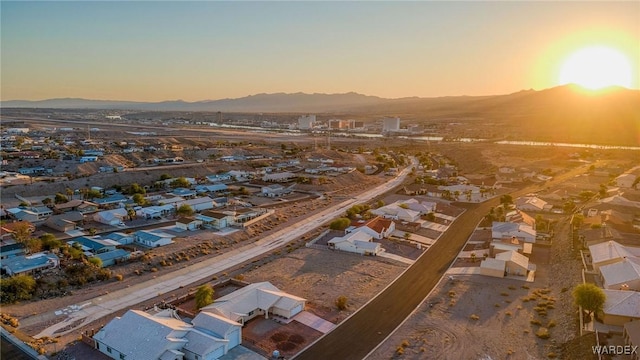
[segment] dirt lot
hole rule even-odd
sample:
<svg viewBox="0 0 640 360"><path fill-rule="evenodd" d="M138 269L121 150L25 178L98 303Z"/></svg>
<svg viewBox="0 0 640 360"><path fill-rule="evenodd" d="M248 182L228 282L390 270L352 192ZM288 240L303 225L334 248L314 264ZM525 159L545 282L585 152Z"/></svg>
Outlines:
<svg viewBox="0 0 640 360"><path fill-rule="evenodd" d="M372 360L395 358L402 359L520 359L543 358L582 359L567 352L565 344L570 343L577 337L577 318L570 293L570 288L580 281L580 264L569 250L569 239L559 234L551 248L535 247L531 259L537 266L535 282L529 283L514 279L500 279L476 275L456 276L453 281L445 278L408 320L367 359ZM544 329L548 329L549 337L545 340L537 335L543 336ZM459 266L470 266L464 262L458 262Z"/></svg>

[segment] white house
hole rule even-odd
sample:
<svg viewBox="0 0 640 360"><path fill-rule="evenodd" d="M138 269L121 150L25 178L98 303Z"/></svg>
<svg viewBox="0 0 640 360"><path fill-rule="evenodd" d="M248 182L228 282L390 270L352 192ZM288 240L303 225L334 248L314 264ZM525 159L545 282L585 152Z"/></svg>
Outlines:
<svg viewBox="0 0 640 360"><path fill-rule="evenodd" d="M553 206L545 201L537 197L533 196L528 196L526 197L520 197L515 200L515 206L518 210L527 211L550 211Z"/></svg>
<svg viewBox="0 0 640 360"><path fill-rule="evenodd" d="M215 314L222 316L230 320L243 324L255 317L264 315L268 319L270 314L289 319L296 315L304 310L307 300L281 291L269 282L261 282L248 285L218 299L212 304L201 309L204 312Z"/></svg>
<svg viewBox="0 0 640 360"><path fill-rule="evenodd" d="M134 233L134 242L135 242L148 247L157 247L167 245L173 242L172 238L176 236L165 233L160 230L139 230Z"/></svg>
<svg viewBox="0 0 640 360"><path fill-rule="evenodd" d="M371 210L371 213L377 215L388 218L396 220L400 220L410 222L414 222L420 219L421 212L409 209L409 205L402 201L397 201L397 202L387 205Z"/></svg>
<svg viewBox="0 0 640 360"><path fill-rule="evenodd" d="M600 266L599 270L603 281L603 288L609 289L640 291L640 258L630 257L626 257L622 261L607 265Z"/></svg>
<svg viewBox="0 0 640 360"><path fill-rule="evenodd" d="M175 223L176 228L184 230L193 231L197 230L203 225L203 221L202 220L191 217L183 217L176 220L176 225Z"/></svg>
<svg viewBox="0 0 640 360"><path fill-rule="evenodd" d="M516 251L509 251L500 253L495 256L495 260L501 260L505 262L505 272L509 275L527 276L530 271L535 271L536 268L534 264L529 264L529 259L525 256L521 254Z"/></svg>
<svg viewBox="0 0 640 360"><path fill-rule="evenodd" d="M153 315L137 310L129 310L121 317L116 317L93 336L97 349L108 357L118 360L125 359L148 360L168 359L207 360L216 360L223 356L231 349L241 343L241 325L219 316L213 314L199 313L190 324L180 319L173 310L168 309Z"/></svg>
<svg viewBox="0 0 640 360"><path fill-rule="evenodd" d="M373 236L366 231L359 229L355 230L355 231L348 233L341 237L335 237L328 241L328 247L332 249L355 253L363 255L377 255L383 251L381 247L380 243L372 242Z"/></svg>
<svg viewBox="0 0 640 360"><path fill-rule="evenodd" d="M613 290L604 289L606 300L603 309L603 316L602 320L604 324L618 326L622 326L626 323L632 321L640 321L640 315L640 292L635 291Z"/></svg>
<svg viewBox="0 0 640 360"><path fill-rule="evenodd" d="M506 267L505 261L493 258L488 258L481 261L480 268L480 274L488 276L501 278L505 276L505 265Z"/></svg>
<svg viewBox="0 0 640 360"><path fill-rule="evenodd" d="M355 231L364 231L376 239L380 239L387 238L395 231L395 223L391 220L382 218L378 216L374 218L367 221L363 220L354 221L351 226L344 231L348 233Z"/></svg>
<svg viewBox="0 0 640 360"><path fill-rule="evenodd" d="M622 245L615 241L607 241L589 246L589 249L594 270L599 271L599 267L623 261L626 258L640 258L640 247L631 247Z"/></svg>
<svg viewBox="0 0 640 360"><path fill-rule="evenodd" d="M261 188L261 192L263 196L268 197L278 197L286 195L292 192L292 186L286 187L283 186L278 184L271 184L273 185L264 186Z"/></svg>
<svg viewBox="0 0 640 360"><path fill-rule="evenodd" d="M109 225L116 225L123 222L128 216L127 210L123 208L116 209L97 212L93 216L94 221L104 224Z"/></svg>
<svg viewBox="0 0 640 360"><path fill-rule="evenodd" d="M263 181L270 182L285 182L298 177L296 174L289 172L283 172L279 173L275 173L265 174L262 178Z"/></svg>
<svg viewBox="0 0 640 360"><path fill-rule="evenodd" d="M234 216L224 212L214 211L206 211L201 214L196 214L195 218L202 221L205 227L212 227L216 229L222 229L227 227L231 225L234 221Z"/></svg>
<svg viewBox="0 0 640 360"><path fill-rule="evenodd" d="M509 239L513 238L524 241L524 242L535 243L536 239L536 231L530 226L526 224L521 223L501 222L493 222L492 227L492 239Z"/></svg>
<svg viewBox="0 0 640 360"><path fill-rule="evenodd" d="M214 204L213 199L207 196L203 197L199 197L192 199L182 201L175 203L176 209L183 205L188 205L196 212L212 209L214 208Z"/></svg>

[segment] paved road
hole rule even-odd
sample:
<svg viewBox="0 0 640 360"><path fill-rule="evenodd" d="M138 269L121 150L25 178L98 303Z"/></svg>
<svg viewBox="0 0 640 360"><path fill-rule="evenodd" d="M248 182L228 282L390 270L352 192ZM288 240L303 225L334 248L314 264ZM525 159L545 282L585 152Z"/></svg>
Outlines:
<svg viewBox="0 0 640 360"><path fill-rule="evenodd" d="M330 220L341 215L349 206L367 201L392 189L403 182L412 167L410 166L388 182L311 216L305 220L304 224L299 223L279 231L253 243L221 255L139 284L94 298L76 306L66 319L45 329L34 337L63 335L75 330L84 325L120 310L125 309L160 295L202 280L260 256L297 238ZM44 318L53 317L53 314L43 314ZM413 158L413 167L417 163Z"/></svg>
<svg viewBox="0 0 640 360"><path fill-rule="evenodd" d="M460 205L468 208L427 251L391 285L335 329L321 338L293 358L296 360L321 359L362 360L397 328L428 295L445 273L481 220L491 208L499 204L499 198L494 198L480 204ZM514 197L541 190L544 186L551 186L577 175L584 173L588 168L588 164L571 170L548 183L530 186L511 193Z"/></svg>

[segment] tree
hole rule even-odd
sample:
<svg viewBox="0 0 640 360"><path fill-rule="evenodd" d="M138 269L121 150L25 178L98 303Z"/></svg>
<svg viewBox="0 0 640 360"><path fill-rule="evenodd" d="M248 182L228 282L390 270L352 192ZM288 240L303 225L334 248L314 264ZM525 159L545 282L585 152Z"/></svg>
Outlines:
<svg viewBox="0 0 640 360"><path fill-rule="evenodd" d="M343 230L347 228L351 223L351 220L348 218L338 218L330 223L330 229L335 230Z"/></svg>
<svg viewBox="0 0 640 360"><path fill-rule="evenodd" d="M102 198L102 194L99 190L91 189L86 194L87 199Z"/></svg>
<svg viewBox="0 0 640 360"><path fill-rule="evenodd" d="M180 215L181 216L191 216L194 212L192 208L192 207L187 204L183 204L176 210L176 214Z"/></svg>
<svg viewBox="0 0 640 360"><path fill-rule="evenodd" d="M191 186L191 183L184 177L179 177L171 182L170 185L173 188L187 188Z"/></svg>
<svg viewBox="0 0 640 360"><path fill-rule="evenodd" d="M132 183L127 190L127 193L130 194L145 194L146 192L146 190L141 186L137 183Z"/></svg>
<svg viewBox="0 0 640 360"><path fill-rule="evenodd" d="M144 195L140 193L135 193L132 198L132 199L136 204L141 206L146 204L147 202Z"/></svg>
<svg viewBox="0 0 640 360"><path fill-rule="evenodd" d="M10 303L21 300L28 300L32 297L36 287L36 282L32 276L22 274L24 275L17 275L7 279L0 279L0 300L4 303Z"/></svg>
<svg viewBox="0 0 640 360"><path fill-rule="evenodd" d="M54 202L55 204L59 204L68 202L68 197L61 193L56 193L54 198Z"/></svg>
<svg viewBox="0 0 640 360"><path fill-rule="evenodd" d="M172 178L171 177L169 174L162 174L159 179L161 181L167 180Z"/></svg>
<svg viewBox="0 0 640 360"><path fill-rule="evenodd" d="M212 303L213 303L213 299L214 291L213 287L209 284L206 284L199 286L195 294L195 298L196 306L198 310Z"/></svg>
<svg viewBox="0 0 640 360"><path fill-rule="evenodd" d="M384 206L385 204L383 200L378 200L375 205L376 208L379 208Z"/></svg>
<svg viewBox="0 0 640 360"><path fill-rule="evenodd" d="M44 199L43 198L42 203L43 205L48 206L52 204L53 200L50 198L48 197Z"/></svg>
<svg viewBox="0 0 640 360"><path fill-rule="evenodd" d="M62 242L56 238L53 234L47 233L43 235L40 238L42 244L42 248L45 250L51 250L59 248L62 246Z"/></svg>
<svg viewBox="0 0 640 360"><path fill-rule="evenodd" d="M567 200L563 205L563 211L568 214L573 213L576 207L575 203L571 200Z"/></svg>
<svg viewBox="0 0 640 360"><path fill-rule="evenodd" d="M96 267L97 268L101 268L103 264L102 260L100 258L93 256L88 259L89 263Z"/></svg>
<svg viewBox="0 0 640 360"><path fill-rule="evenodd" d="M604 304L606 300L606 296L603 290L594 284L590 283L584 283L575 287L572 294L574 299L575 304L582 307L591 316L594 312L602 310Z"/></svg>
<svg viewBox="0 0 640 360"><path fill-rule="evenodd" d="M511 195L507 194L500 196L500 203L504 205L508 205L513 203L513 199Z"/></svg>

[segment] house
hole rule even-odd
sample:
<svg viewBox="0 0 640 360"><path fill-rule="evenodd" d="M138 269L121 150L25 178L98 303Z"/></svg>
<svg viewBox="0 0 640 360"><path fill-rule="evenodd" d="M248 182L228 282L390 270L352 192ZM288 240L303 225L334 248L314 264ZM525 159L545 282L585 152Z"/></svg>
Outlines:
<svg viewBox="0 0 640 360"><path fill-rule="evenodd" d="M622 188L633 188L633 186L637 178L637 176L633 174L629 173L625 173L615 178L615 181L616 185Z"/></svg>
<svg viewBox="0 0 640 360"><path fill-rule="evenodd" d="M640 258L630 257L626 257L622 261L607 265L601 266L599 267L604 289L610 289L640 291Z"/></svg>
<svg viewBox="0 0 640 360"><path fill-rule="evenodd" d="M615 241L612 240L589 246L589 249L592 263L594 270L599 271L599 267L623 261L626 258L631 257L640 258L640 247L631 247L622 245Z"/></svg>
<svg viewBox="0 0 640 360"><path fill-rule="evenodd" d="M176 188L170 193L169 194L177 197L188 198L192 198L196 196L196 191L191 189L181 188Z"/></svg>
<svg viewBox="0 0 640 360"><path fill-rule="evenodd" d="M248 285L218 299L212 304L202 308L202 312L214 314L221 316L243 325L248 321L255 317L264 315L268 319L270 314L282 317L286 319L290 319L304 310L306 303L305 299L283 292L269 282L261 282Z"/></svg>
<svg viewBox="0 0 640 360"><path fill-rule="evenodd" d="M120 232L114 232L109 234L102 236L105 240L106 239L112 240L117 242L121 245L131 244L133 241L133 235Z"/></svg>
<svg viewBox="0 0 640 360"><path fill-rule="evenodd" d="M526 256L531 255L533 246L533 244L524 242L517 239L511 239L509 240L505 239L500 240L495 240L490 243L490 254L494 256L500 253L510 251L515 251L520 253Z"/></svg>
<svg viewBox="0 0 640 360"><path fill-rule="evenodd" d="M487 276L502 278L505 276L505 261L493 258L487 258L482 260L480 266L480 274Z"/></svg>
<svg viewBox="0 0 640 360"><path fill-rule="evenodd" d="M514 238L520 240L531 243L535 243L536 239L536 231L530 226L526 224L521 223L503 222L493 222L492 227L492 239L510 239Z"/></svg>
<svg viewBox="0 0 640 360"><path fill-rule="evenodd" d="M371 235L373 238L378 239L388 238L393 232L396 228L395 224L392 220L386 219L378 216L367 221L363 220L359 220L353 221L350 227L344 230L345 232L364 231Z"/></svg>
<svg viewBox="0 0 640 360"><path fill-rule="evenodd" d="M171 204L166 205L154 206L145 207L141 209L137 210L136 214L141 217L148 219L159 219L170 214L175 211L175 207Z"/></svg>
<svg viewBox="0 0 640 360"><path fill-rule="evenodd" d="M193 231L197 230L203 225L203 221L202 220L191 217L183 217L176 220L176 221L175 227L179 229Z"/></svg>
<svg viewBox="0 0 640 360"><path fill-rule="evenodd" d="M545 201L537 197L533 196L527 196L525 197L520 197L515 200L515 205L516 209L526 211L535 211L539 212L546 211L550 211L554 205L549 204Z"/></svg>
<svg viewBox="0 0 640 360"><path fill-rule="evenodd" d="M98 160L98 156L82 156L79 160L80 163L95 162Z"/></svg>
<svg viewBox="0 0 640 360"><path fill-rule="evenodd" d="M28 209L22 208L10 208L6 210L6 211L11 217L19 221L37 222L42 220L35 212Z"/></svg>
<svg viewBox="0 0 640 360"><path fill-rule="evenodd" d="M222 229L227 227L231 225L234 221L234 216L224 212L214 211L206 211L201 214L196 214L195 218L202 221L203 225L206 227L212 227L216 229Z"/></svg>
<svg viewBox="0 0 640 360"><path fill-rule="evenodd" d="M500 253L495 256L495 260L501 260L505 262L505 271L507 275L527 276L530 271L535 271L536 268L534 264L529 264L529 259L525 256L515 251L508 251L506 252Z"/></svg>
<svg viewBox="0 0 640 360"><path fill-rule="evenodd" d="M0 246L0 260L2 260L16 256L25 255L25 249L24 244L20 243L13 242L7 242L3 241Z"/></svg>
<svg viewBox="0 0 640 360"><path fill-rule="evenodd" d="M98 210L98 204L91 202L75 199L76 200L71 200L65 203L60 204L56 204L54 207L55 212L59 213L63 213L71 211L78 211L84 214L87 214L95 212Z"/></svg>
<svg viewBox="0 0 640 360"><path fill-rule="evenodd" d="M102 211L98 212L93 215L93 220L100 223L108 225L117 225L122 223L129 216L127 209L122 208L118 208L118 209Z"/></svg>
<svg viewBox="0 0 640 360"><path fill-rule="evenodd" d="M207 180L212 183L216 183L221 182L228 181L232 180L232 175L229 173L220 173L222 174L218 174L210 175L206 176Z"/></svg>
<svg viewBox="0 0 640 360"><path fill-rule="evenodd" d="M635 291L615 290L604 289L606 300L603 309L603 313L602 320L604 324L618 326L622 326L627 322L640 320L640 298L640 292Z"/></svg>
<svg viewBox="0 0 640 360"><path fill-rule="evenodd" d="M277 184L271 184L273 185L263 186L261 189L261 194L266 197L278 197L286 195L291 193L292 191L292 187L294 186L285 187L281 185Z"/></svg>
<svg viewBox="0 0 640 360"><path fill-rule="evenodd" d="M129 310L121 317L116 317L95 334L93 338L96 343L96 348L104 354L116 360L127 359L143 360L174 359L190 359L215 360L226 354L229 350L241 343L241 325L212 314L198 314L190 324L180 319L171 308L152 315L138 310Z"/></svg>
<svg viewBox="0 0 640 360"><path fill-rule="evenodd" d="M190 206L195 212L198 212L206 210L213 209L214 207L213 199L207 196L203 197L198 197L193 199L185 200L175 203L176 208L186 205Z"/></svg>
<svg viewBox="0 0 640 360"><path fill-rule="evenodd" d="M78 225L83 223L84 219L84 215L81 213L76 211L73 211L58 215L54 215L49 218L45 221L45 226L58 231L62 232L66 232L75 229Z"/></svg>
<svg viewBox="0 0 640 360"><path fill-rule="evenodd" d="M620 206L636 208L640 208L640 202L636 201L633 201L626 198L621 195L613 195L613 196L605 198L601 200L598 202L610 205L616 205Z"/></svg>
<svg viewBox="0 0 640 360"><path fill-rule="evenodd" d="M195 188L198 193L220 193L227 192L228 190L228 186L224 184L214 184L212 185L197 185Z"/></svg>
<svg viewBox="0 0 640 360"><path fill-rule="evenodd" d="M366 231L360 229L352 232L348 233L341 237L335 237L327 242L329 249L332 249L355 253L363 255L377 255L383 251L381 247L380 243L372 242L373 236Z"/></svg>
<svg viewBox="0 0 640 360"><path fill-rule="evenodd" d="M167 245L173 242L172 238L176 236L165 233L160 230L139 230L134 233L134 242L135 242L148 247L157 247Z"/></svg>
<svg viewBox="0 0 640 360"><path fill-rule="evenodd" d="M624 324L623 331L623 337L625 345L637 348L640 346L640 321L633 321ZM630 360L640 360L640 353L636 352L635 354L631 354Z"/></svg>
<svg viewBox="0 0 640 360"><path fill-rule="evenodd" d="M263 214L266 213L266 209L241 208L235 210L229 211L225 211L224 213L229 215L233 215L234 218L233 223L234 225L241 224L245 223L253 219L254 219Z"/></svg>
<svg viewBox="0 0 640 360"><path fill-rule="evenodd" d="M118 262L125 261L129 259L131 255L131 253L125 250L121 249L115 249L115 250L99 253L94 255L94 257L99 258L102 264L102 267L106 267L111 266L118 263Z"/></svg>
<svg viewBox="0 0 640 360"><path fill-rule="evenodd" d="M46 252L44 252L31 255L21 255L2 260L2 269L10 276L26 273L36 273L59 267L59 258L54 254Z"/></svg>
<svg viewBox="0 0 640 360"><path fill-rule="evenodd" d="M122 194L120 193L115 193L108 196L101 198L97 198L92 201L97 204L101 207L103 207L115 205L120 205L124 203L130 202L131 200Z"/></svg>
<svg viewBox="0 0 640 360"><path fill-rule="evenodd" d="M67 242L71 247L74 243L78 243L83 251L88 252L95 254L112 251L116 249L116 246L120 245L119 243L113 240L107 239L103 239L99 236L90 238L90 237L81 236L68 241Z"/></svg>
<svg viewBox="0 0 640 360"><path fill-rule="evenodd" d="M286 182L292 179L299 177L295 174L290 172L280 172L282 173L277 173L265 174L262 178L263 181L268 182Z"/></svg>
<svg viewBox="0 0 640 360"><path fill-rule="evenodd" d="M419 219L421 215L419 211L412 210L408 207L411 206L402 201L397 201L397 202L387 205L371 210L371 213L382 217L396 220L400 220L410 222L415 222Z"/></svg>

